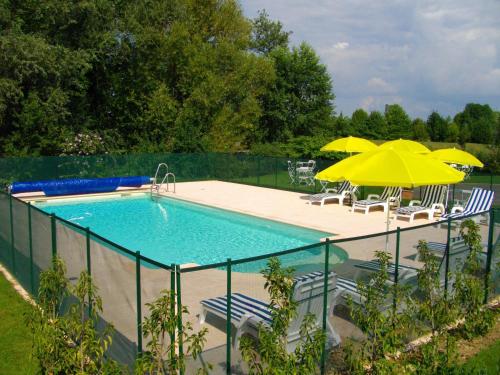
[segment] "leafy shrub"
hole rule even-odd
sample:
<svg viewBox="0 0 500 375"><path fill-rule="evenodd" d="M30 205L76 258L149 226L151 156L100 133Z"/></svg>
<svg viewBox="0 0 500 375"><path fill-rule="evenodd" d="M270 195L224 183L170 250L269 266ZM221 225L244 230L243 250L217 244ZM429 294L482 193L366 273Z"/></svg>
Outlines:
<svg viewBox="0 0 500 375"><path fill-rule="evenodd" d="M262 271L265 279L265 287L269 293L272 322L270 327L260 324L258 331L258 344L245 335L240 342L240 349L243 359L249 366L250 374L269 375L315 374L325 341L325 335L321 330L315 328L315 317L310 314L305 317L302 323L300 333L302 341L291 354L287 352L287 334L291 320L296 317L297 303L292 298L294 290L293 269L289 268L282 268L278 258L271 258L268 263L268 267Z"/></svg>

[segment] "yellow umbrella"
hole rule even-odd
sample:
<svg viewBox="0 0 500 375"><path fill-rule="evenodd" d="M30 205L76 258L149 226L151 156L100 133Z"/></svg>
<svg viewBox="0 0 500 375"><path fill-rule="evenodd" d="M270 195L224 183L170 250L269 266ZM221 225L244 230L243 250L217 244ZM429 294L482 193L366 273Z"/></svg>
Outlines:
<svg viewBox="0 0 500 375"><path fill-rule="evenodd" d="M393 186L410 188L427 185L445 185L461 182L464 178L465 174L440 161L414 153L390 148L386 149L379 148L376 150L362 153L345 159L318 173L315 178L320 180L337 181L346 179L355 185L378 186ZM389 210L387 210L386 230L388 231L390 222ZM388 238L386 244L386 251L388 247Z"/></svg>
<svg viewBox="0 0 500 375"><path fill-rule="evenodd" d="M384 149L391 149L405 151L420 154L426 154L431 152L427 147L418 142L410 140L402 139L390 141L384 143L379 146L379 148Z"/></svg>
<svg viewBox="0 0 500 375"><path fill-rule="evenodd" d="M440 185L453 184L462 181L465 174L453 168L440 161L410 152L391 149L379 149L349 157L316 174L315 178L319 180L337 181L346 179L355 185L376 186L392 186L410 188L427 185Z"/></svg>
<svg viewBox="0 0 500 375"><path fill-rule="evenodd" d="M474 156L468 152L464 151L454 148L449 148L447 149L442 149L434 151L427 155L428 157L448 163L460 164L461 165L473 166L483 168L484 164Z"/></svg>
<svg viewBox="0 0 500 375"><path fill-rule="evenodd" d="M378 147L374 143L368 140L361 138L350 136L346 137L337 139L329 143L321 148L320 151L333 151L353 153L364 152L374 150Z"/></svg>

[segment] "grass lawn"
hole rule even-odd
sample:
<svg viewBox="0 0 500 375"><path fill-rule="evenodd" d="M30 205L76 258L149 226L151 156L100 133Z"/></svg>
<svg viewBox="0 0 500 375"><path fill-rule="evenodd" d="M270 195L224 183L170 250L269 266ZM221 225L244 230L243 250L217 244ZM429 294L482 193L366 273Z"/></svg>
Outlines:
<svg viewBox="0 0 500 375"><path fill-rule="evenodd" d="M11 374L35 374L37 369L35 362L30 358L31 348L31 337L28 329L24 323L24 313L29 310L29 306L13 288L9 282L0 274L0 370L0 374L6 375Z"/></svg>
<svg viewBox="0 0 500 375"><path fill-rule="evenodd" d="M500 374L500 340L498 340L490 346L484 349L468 360L463 367L466 373L472 373L474 369L480 369L484 370L483 374L488 375L495 375Z"/></svg>

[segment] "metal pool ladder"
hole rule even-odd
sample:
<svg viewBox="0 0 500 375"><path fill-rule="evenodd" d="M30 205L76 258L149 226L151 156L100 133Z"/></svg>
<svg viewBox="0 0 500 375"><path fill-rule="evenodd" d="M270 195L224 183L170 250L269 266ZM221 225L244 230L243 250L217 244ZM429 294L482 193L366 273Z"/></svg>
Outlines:
<svg viewBox="0 0 500 375"><path fill-rule="evenodd" d="M163 191L168 193L170 190L170 184L173 183L173 193L177 192L176 191L176 181L174 173L170 172L166 163L160 163L158 166L150 189L151 195L155 194L159 194ZM162 179L159 183L158 177L164 169L165 173Z"/></svg>

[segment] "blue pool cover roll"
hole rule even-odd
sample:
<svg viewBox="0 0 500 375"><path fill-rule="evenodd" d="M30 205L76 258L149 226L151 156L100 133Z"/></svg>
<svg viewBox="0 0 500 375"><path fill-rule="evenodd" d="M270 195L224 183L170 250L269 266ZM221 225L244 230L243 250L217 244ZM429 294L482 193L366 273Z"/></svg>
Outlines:
<svg viewBox="0 0 500 375"><path fill-rule="evenodd" d="M49 180L26 182L14 182L11 187L12 194L39 191L43 191L47 196L66 195L80 194L97 193L114 191L119 187L139 187L144 184L148 184L150 180L148 176L131 176L127 177L97 178L75 178L67 179Z"/></svg>

